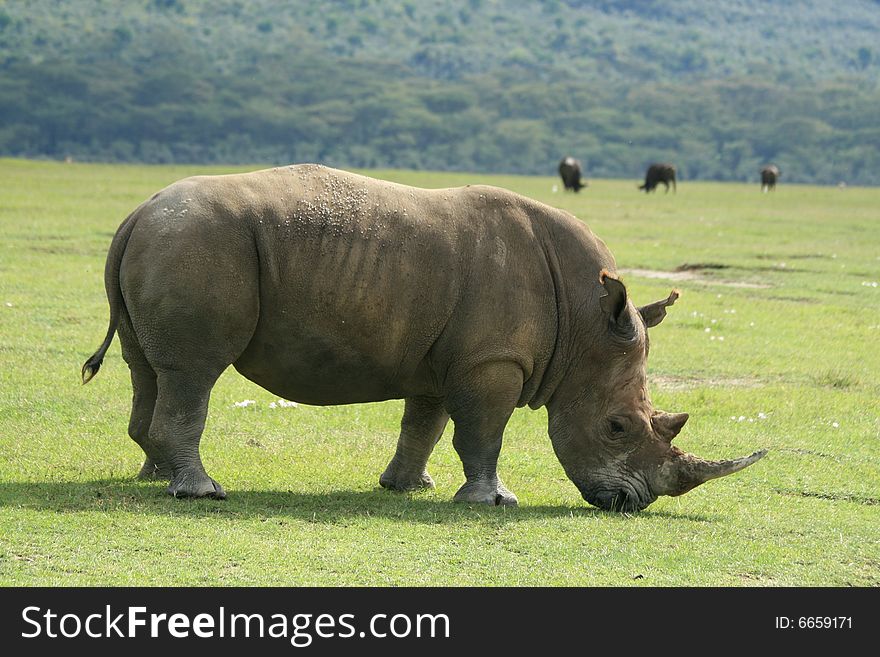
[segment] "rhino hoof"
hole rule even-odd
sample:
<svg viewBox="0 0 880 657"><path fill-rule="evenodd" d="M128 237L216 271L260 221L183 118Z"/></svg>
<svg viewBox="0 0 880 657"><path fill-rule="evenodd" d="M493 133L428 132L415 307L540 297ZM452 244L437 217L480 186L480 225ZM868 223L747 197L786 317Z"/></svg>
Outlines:
<svg viewBox="0 0 880 657"><path fill-rule="evenodd" d="M510 491L499 481L495 486L479 482L476 483L468 482L462 486L453 498L453 502L459 502L485 504L492 506L514 506L518 505L518 498Z"/></svg>
<svg viewBox="0 0 880 657"><path fill-rule="evenodd" d="M397 491L414 491L434 488L434 482L431 476L427 472L423 472L421 475L408 477L399 475L394 473L390 473L386 470L380 478L379 483L384 488Z"/></svg>
<svg viewBox="0 0 880 657"><path fill-rule="evenodd" d="M183 471L178 474L171 482L167 490L168 494L176 498L191 497L195 498L204 497L210 497L216 499L226 499L226 494L221 485L214 480L203 473L195 474L191 472Z"/></svg>
<svg viewBox="0 0 880 657"><path fill-rule="evenodd" d="M170 481L172 478L172 473L169 467L162 465L156 465L153 461L148 458L143 465L137 476L137 479L142 480L166 480Z"/></svg>
<svg viewBox="0 0 880 657"><path fill-rule="evenodd" d="M518 505L518 500L516 496L512 493L507 490L505 495L500 493L496 494L495 501L495 506L507 505L514 506Z"/></svg>

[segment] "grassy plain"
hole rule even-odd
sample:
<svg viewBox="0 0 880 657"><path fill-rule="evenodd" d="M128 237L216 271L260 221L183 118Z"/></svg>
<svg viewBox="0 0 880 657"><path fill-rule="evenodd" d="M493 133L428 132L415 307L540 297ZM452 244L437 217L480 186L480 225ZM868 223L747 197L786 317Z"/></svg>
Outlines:
<svg viewBox="0 0 880 657"><path fill-rule="evenodd" d="M555 178L374 171L375 176L431 188L479 182L502 186L574 212L608 243L636 302L654 301L678 286L684 295L653 334L649 378L656 406L692 415L677 444L708 459L738 456L764 446L771 450L765 459L741 474L710 483L680 498L662 498L644 512L630 516L602 512L585 504L551 452L544 411L517 410L506 432L499 471L520 500L518 508L472 508L449 501L463 478L447 429L429 464L437 490L407 496L380 490L377 478L393 452L403 402L335 407L269 407L276 398L229 370L215 388L202 450L207 469L229 492L227 501L175 500L164 495L164 484L134 481L143 455L126 434L130 397L128 373L116 340L97 379L81 387L79 368L104 335L108 315L102 280L105 253L117 225L134 207L163 185L190 173L220 172L218 168L90 165L0 160L0 584L7 585L821 585L880 586L880 189L785 186L763 195L756 184L680 183L678 194L640 194L634 181L596 180L579 195L554 192Z"/></svg>

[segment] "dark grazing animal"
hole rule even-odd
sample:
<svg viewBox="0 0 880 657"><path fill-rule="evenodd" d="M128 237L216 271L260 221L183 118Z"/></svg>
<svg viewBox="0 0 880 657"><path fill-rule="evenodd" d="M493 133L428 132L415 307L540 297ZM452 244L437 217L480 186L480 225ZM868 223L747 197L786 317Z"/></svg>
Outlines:
<svg viewBox="0 0 880 657"><path fill-rule="evenodd" d="M581 163L572 157L566 157L559 164L558 170L563 182L564 190L578 192L587 185L586 181L582 181L582 172Z"/></svg>
<svg viewBox="0 0 880 657"><path fill-rule="evenodd" d="M774 190L778 179L781 174L779 168L774 165L767 165L761 169L761 186L762 192L765 192Z"/></svg>
<svg viewBox="0 0 880 657"><path fill-rule="evenodd" d="M671 183L674 191L677 191L676 186L676 166L666 163L653 163L648 167L643 185L639 186L640 190L644 189L646 193L654 191L659 183L664 183L667 194Z"/></svg>
<svg viewBox="0 0 880 657"><path fill-rule="evenodd" d="M516 504L516 496L503 485L496 469L504 429L516 406L548 407L550 441L566 472L587 501L604 509L636 511L663 495L680 495L707 481L739 471L764 456L762 451L734 460L706 461L670 445L689 417L654 409L646 385L647 330L659 324L679 293L639 308L632 303L605 244L574 216L506 190L485 186L424 190L313 165L299 165L243 174L192 177L176 182L140 205L118 228L105 263L105 286L110 306L110 323L104 342L82 367L83 382L95 376L117 330L134 389L129 433L146 454L141 476L170 479L168 492L177 497L226 496L221 486L206 473L198 450L212 389L220 374L231 365L248 379L284 398L318 406L406 399L397 450L379 481L386 489L409 490L433 486L425 464L451 417L455 426L452 442L461 459L466 480L453 499L471 503Z"/></svg>

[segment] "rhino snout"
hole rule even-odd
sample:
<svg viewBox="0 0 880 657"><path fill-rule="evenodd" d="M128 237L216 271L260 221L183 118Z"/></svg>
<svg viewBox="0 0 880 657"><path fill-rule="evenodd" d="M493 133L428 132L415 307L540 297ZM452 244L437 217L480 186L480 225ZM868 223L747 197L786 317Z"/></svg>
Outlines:
<svg viewBox="0 0 880 657"><path fill-rule="evenodd" d="M624 484L623 486L614 488L608 487L594 488L578 486L585 501L594 506L603 510L627 513L641 511L655 501L657 497L648 491L639 492L633 487Z"/></svg>

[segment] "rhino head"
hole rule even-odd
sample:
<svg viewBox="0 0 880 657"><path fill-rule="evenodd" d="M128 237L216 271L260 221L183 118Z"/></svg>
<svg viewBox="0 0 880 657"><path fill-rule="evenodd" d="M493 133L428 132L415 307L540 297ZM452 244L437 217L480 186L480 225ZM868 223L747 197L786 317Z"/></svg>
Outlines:
<svg viewBox="0 0 880 657"><path fill-rule="evenodd" d="M548 404L549 432L554 449L567 474L587 502L602 509L629 512L644 509L661 495L680 495L709 480L734 473L754 463L767 452L763 449L743 458L721 461L708 461L684 452L671 444L688 420L688 413L667 413L654 408L648 394L646 380L648 345L647 329L660 323L679 295L675 290L665 299L637 309L628 298L625 285L604 269L599 277L602 288L598 328L579 336L580 349L573 349L572 368L565 384Z"/></svg>

